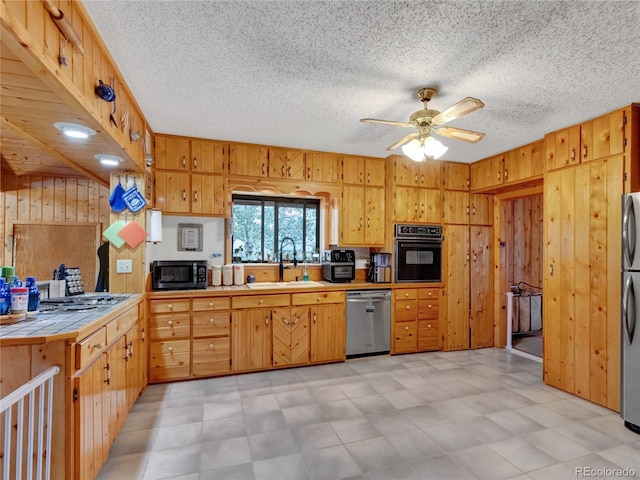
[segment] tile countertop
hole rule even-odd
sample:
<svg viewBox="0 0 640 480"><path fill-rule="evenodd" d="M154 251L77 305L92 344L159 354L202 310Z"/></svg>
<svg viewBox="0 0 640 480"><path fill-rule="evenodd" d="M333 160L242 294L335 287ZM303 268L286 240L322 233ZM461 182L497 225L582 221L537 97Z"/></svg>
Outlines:
<svg viewBox="0 0 640 480"><path fill-rule="evenodd" d="M25 320L19 322L0 325L0 346L4 346L20 344L42 343L51 341L80 338L89 330L93 330L107 323L141 301L143 294L109 294L123 299L119 303L111 305L104 305L95 310L48 313L40 312L28 315Z"/></svg>

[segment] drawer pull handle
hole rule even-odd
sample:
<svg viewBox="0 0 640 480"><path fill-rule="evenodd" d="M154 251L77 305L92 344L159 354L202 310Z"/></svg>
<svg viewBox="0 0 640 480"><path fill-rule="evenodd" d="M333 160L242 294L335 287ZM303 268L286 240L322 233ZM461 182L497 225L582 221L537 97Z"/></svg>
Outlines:
<svg viewBox="0 0 640 480"><path fill-rule="evenodd" d="M431 324L428 324L428 328L431 328Z"/></svg>
<svg viewBox="0 0 640 480"><path fill-rule="evenodd" d="M209 348L212 349L213 349L214 345L213 344L209 344Z"/></svg>
<svg viewBox="0 0 640 480"><path fill-rule="evenodd" d="M173 308L172 304L168 304L167 307L168 309L172 309Z"/></svg>
<svg viewBox="0 0 640 480"><path fill-rule="evenodd" d="M408 304L406 307L406 310L410 310L410 306Z"/></svg>
<svg viewBox="0 0 640 480"><path fill-rule="evenodd" d="M264 302L263 298L262 300L261 298L258 303L261 304L265 303Z"/></svg>
<svg viewBox="0 0 640 480"><path fill-rule="evenodd" d="M104 347L104 344L102 343L98 343L94 345L93 346L92 348L100 349Z"/></svg>
<svg viewBox="0 0 640 480"><path fill-rule="evenodd" d="M409 329L409 327L407 326L405 326L405 330L408 331Z"/></svg>
<svg viewBox="0 0 640 480"><path fill-rule="evenodd" d="M167 325L173 325L173 321L171 320L170 319L167 323L169 324Z"/></svg>
<svg viewBox="0 0 640 480"><path fill-rule="evenodd" d="M409 297L409 293L407 291L405 294L406 297Z"/></svg>
<svg viewBox="0 0 640 480"><path fill-rule="evenodd" d="M432 307L431 303L430 305L429 303L428 308L431 309Z"/></svg>
<svg viewBox="0 0 640 480"><path fill-rule="evenodd" d="M214 319L212 318L210 318L209 321L210 323L214 323Z"/></svg>
<svg viewBox="0 0 640 480"><path fill-rule="evenodd" d="M213 302L209 302L209 307L213 307L214 305L214 303Z"/></svg>
<svg viewBox="0 0 640 480"><path fill-rule="evenodd" d="M168 349L168 351L171 351L169 352L173 351L173 347L171 346L169 346Z"/></svg>

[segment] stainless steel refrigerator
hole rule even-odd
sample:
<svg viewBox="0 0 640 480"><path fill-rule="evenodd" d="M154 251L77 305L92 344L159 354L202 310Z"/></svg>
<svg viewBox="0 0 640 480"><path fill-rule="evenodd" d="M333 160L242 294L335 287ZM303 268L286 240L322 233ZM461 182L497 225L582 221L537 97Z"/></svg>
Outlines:
<svg viewBox="0 0 640 480"><path fill-rule="evenodd" d="M639 323L640 311L640 193L623 194L622 241L622 287L621 310L622 333L621 338L621 415L626 427L640 434L640 327Z"/></svg>

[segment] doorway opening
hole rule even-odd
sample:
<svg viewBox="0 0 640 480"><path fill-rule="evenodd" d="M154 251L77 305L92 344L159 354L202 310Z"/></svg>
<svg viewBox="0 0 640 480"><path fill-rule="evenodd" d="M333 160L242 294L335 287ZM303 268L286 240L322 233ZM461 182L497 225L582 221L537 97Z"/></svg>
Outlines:
<svg viewBox="0 0 640 480"><path fill-rule="evenodd" d="M500 198L499 226L500 246L499 270L497 290L500 297L500 327L498 335L503 338L497 345L504 346L514 352L542 359L543 317L542 313L543 253L543 194L536 190L519 193L513 192Z"/></svg>

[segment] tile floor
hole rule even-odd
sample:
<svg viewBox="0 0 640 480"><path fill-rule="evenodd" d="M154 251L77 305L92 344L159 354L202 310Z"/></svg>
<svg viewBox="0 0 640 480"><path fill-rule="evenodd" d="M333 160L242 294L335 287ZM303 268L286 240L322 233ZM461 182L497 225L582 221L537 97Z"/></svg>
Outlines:
<svg viewBox="0 0 640 480"><path fill-rule="evenodd" d="M541 364L498 348L459 352L434 352L410 355L370 357L334 364L150 386L136 402L100 473L99 480L148 479L354 479L383 480L404 479L571 479L596 473L615 474L614 468L631 468L640 476L640 436L625 429L616 413L541 383Z"/></svg>

